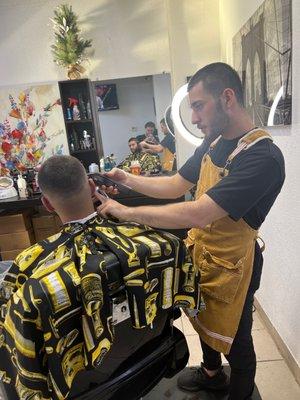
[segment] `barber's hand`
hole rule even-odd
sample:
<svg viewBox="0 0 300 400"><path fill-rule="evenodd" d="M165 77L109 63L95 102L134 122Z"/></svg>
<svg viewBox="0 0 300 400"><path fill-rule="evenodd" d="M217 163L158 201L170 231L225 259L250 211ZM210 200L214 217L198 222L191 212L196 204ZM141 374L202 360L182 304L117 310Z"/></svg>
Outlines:
<svg viewBox="0 0 300 400"><path fill-rule="evenodd" d="M139 143L140 147L143 149L148 149L149 147L147 142L145 141L143 141Z"/></svg>
<svg viewBox="0 0 300 400"><path fill-rule="evenodd" d="M116 168L114 168L110 171L105 173L105 177L106 176L111 179L112 179L118 183L128 185L128 174L124 171L120 169ZM118 194L119 192L116 188L112 186L108 186L102 185L100 188L108 194Z"/></svg>
<svg viewBox="0 0 300 400"><path fill-rule="evenodd" d="M106 197L102 195L97 192L95 192L95 197L96 195L97 199L101 201L101 205L97 206L97 211L102 217L110 219L112 217L117 219L120 221L124 221L128 220L128 212L129 208L121 204L116 201Z"/></svg>

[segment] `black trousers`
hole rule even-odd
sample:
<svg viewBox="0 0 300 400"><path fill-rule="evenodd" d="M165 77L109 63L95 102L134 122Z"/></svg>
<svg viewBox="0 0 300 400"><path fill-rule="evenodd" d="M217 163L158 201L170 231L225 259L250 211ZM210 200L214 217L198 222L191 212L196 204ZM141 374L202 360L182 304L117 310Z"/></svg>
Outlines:
<svg viewBox="0 0 300 400"><path fill-rule="evenodd" d="M225 356L231 368L230 384L229 391L229 400L250 400L254 389L254 382L256 370L256 355L254 349L251 331L253 322L252 310L253 308L254 293L259 288L263 259L258 244L256 244L254 264L253 272L237 333L235 337L229 354ZM203 353L203 366L209 370L215 370L221 367L221 354L210 347L200 339Z"/></svg>

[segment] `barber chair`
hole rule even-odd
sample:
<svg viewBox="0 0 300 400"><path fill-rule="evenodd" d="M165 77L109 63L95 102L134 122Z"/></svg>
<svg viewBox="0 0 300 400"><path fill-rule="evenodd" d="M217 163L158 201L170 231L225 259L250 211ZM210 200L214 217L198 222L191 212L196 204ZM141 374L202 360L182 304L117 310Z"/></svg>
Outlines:
<svg viewBox="0 0 300 400"><path fill-rule="evenodd" d="M81 372L75 377L69 399L76 400L115 400L119 399L134 400L139 399L146 394L164 377L171 378L186 366L189 356L187 343L183 333L173 326L173 320L180 316L180 310L160 310L152 325L142 329L136 329L132 328L126 295L126 291L123 282L119 262L114 254L108 252L104 254L108 268L110 295L113 302L113 316L115 327L115 343L105 358L101 366L94 370Z"/></svg>
<svg viewBox="0 0 300 400"><path fill-rule="evenodd" d="M113 303L113 317L115 328L115 340L111 349L104 358L103 362L97 369L79 372L76 376L68 399L77 400L118 400L122 399L131 400L139 399L146 394L164 377L171 378L186 366L189 357L189 353L186 340L182 332L173 326L173 321L180 316L180 309L164 310L159 310L157 315L152 325L142 329L133 329L131 322L125 288L118 259L113 253L107 251L104 255L106 262L108 274L110 296ZM9 393L9 388L5 387L6 399L11 400L15 397Z"/></svg>

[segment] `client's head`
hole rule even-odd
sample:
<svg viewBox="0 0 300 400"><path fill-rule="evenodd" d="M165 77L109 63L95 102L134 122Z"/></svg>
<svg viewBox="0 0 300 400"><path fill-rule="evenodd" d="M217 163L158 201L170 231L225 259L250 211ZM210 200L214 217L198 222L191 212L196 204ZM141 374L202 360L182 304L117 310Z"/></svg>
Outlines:
<svg viewBox="0 0 300 400"><path fill-rule="evenodd" d="M138 153L140 150L139 146L138 141L135 137L133 137L128 140L128 145L130 149L131 153Z"/></svg>
<svg viewBox="0 0 300 400"><path fill-rule="evenodd" d="M38 183L43 195L42 202L49 212L56 211L64 223L72 220L84 218L94 211L92 196L95 190L95 186L93 182L89 180L83 166L78 159L71 156L52 156L43 163L38 173Z"/></svg>

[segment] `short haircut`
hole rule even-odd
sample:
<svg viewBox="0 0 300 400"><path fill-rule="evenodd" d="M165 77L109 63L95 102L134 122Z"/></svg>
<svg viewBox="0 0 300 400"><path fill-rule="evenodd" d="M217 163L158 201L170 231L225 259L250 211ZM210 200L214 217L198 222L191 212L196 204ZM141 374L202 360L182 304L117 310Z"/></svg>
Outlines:
<svg viewBox="0 0 300 400"><path fill-rule="evenodd" d="M170 130L173 135L174 133L174 125L172 120L171 117L167 117L167 121L164 117L160 122L160 123L166 126L169 132Z"/></svg>
<svg viewBox="0 0 300 400"><path fill-rule="evenodd" d="M43 193L56 195L63 198L67 196L71 197L80 193L86 183L87 177L84 167L79 160L72 156L61 155L57 156L53 156L47 159L42 165L38 173L38 183L40 188Z"/></svg>
<svg viewBox="0 0 300 400"><path fill-rule="evenodd" d="M207 65L199 70L193 75L189 81L188 86L188 91L191 91L192 88L201 81L205 90L209 93L215 97L219 97L225 89L229 88L233 90L236 96L238 103L242 106L244 106L243 89L241 80L238 74L232 67L227 64L218 62Z"/></svg>
<svg viewBox="0 0 300 400"><path fill-rule="evenodd" d="M149 121L145 124L145 128L150 127L155 129L156 128L155 124L151 121Z"/></svg>
<svg viewBox="0 0 300 400"><path fill-rule="evenodd" d="M135 137L131 137L128 141L128 143L132 141L138 142L138 139Z"/></svg>

